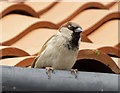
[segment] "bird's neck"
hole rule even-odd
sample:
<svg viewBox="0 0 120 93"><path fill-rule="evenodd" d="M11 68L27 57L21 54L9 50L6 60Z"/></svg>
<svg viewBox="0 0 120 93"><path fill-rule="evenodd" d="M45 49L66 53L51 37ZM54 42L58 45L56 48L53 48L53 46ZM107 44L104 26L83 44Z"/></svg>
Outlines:
<svg viewBox="0 0 120 93"><path fill-rule="evenodd" d="M69 49L74 50L78 49L77 50L80 48L79 47L79 43L80 35L76 34L73 34L71 40L69 42Z"/></svg>

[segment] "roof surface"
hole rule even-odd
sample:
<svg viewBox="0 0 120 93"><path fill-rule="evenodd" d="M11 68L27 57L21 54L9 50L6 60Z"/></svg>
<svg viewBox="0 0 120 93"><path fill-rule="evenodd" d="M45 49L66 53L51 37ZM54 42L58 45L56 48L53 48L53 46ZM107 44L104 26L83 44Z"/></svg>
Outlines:
<svg viewBox="0 0 120 93"><path fill-rule="evenodd" d="M0 1L0 11L1 15L0 22L2 29L2 41L0 41L0 49L1 55L0 53L1 60L0 65L14 66L23 67L27 67L31 65L38 52L39 52L42 46L45 42L49 38L56 33L59 27L64 23L70 21L78 23L83 29L82 37L82 41L80 44L78 57L76 61L76 63L73 68L77 68L79 70L97 72L112 73L116 73L116 74L120 73L120 50L119 46L120 42L118 39L118 23L120 20L120 10L118 10L118 6L119 2L113 0L109 2L95 2L95 0L90 2L66 2L62 0L58 1L44 2L28 2L29 0L22 2L16 2Z"/></svg>

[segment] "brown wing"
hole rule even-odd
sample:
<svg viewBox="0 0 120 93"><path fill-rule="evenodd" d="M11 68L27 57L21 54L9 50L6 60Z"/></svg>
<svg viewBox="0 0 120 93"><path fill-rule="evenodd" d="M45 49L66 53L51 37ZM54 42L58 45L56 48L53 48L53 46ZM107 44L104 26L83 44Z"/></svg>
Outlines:
<svg viewBox="0 0 120 93"><path fill-rule="evenodd" d="M32 65L31 64L31 68L34 68L35 66L35 64L37 60L46 47L48 42L56 35L51 36L46 42L45 42L37 56L34 61Z"/></svg>
<svg viewBox="0 0 120 93"><path fill-rule="evenodd" d="M34 68L35 66L35 64L39 56L37 56L34 61L32 65L31 64L31 68Z"/></svg>

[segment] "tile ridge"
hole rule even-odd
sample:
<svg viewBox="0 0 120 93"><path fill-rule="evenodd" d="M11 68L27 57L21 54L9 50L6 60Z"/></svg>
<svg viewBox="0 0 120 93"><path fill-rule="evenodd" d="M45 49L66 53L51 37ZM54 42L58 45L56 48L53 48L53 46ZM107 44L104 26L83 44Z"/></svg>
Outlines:
<svg viewBox="0 0 120 93"><path fill-rule="evenodd" d="M82 49L84 50L80 50L78 54L77 60L85 59L89 59L96 60L102 63L110 68L113 72L117 74L120 73L120 69L119 68L116 64L112 59L112 58L105 53L99 50L89 49Z"/></svg>
<svg viewBox="0 0 120 93"><path fill-rule="evenodd" d="M60 2L54 1L56 2L51 3L50 5L43 9L38 12L38 14L39 16L48 11Z"/></svg>
<svg viewBox="0 0 120 93"><path fill-rule="evenodd" d="M2 17L0 18L2 18L8 14L9 13L16 10L20 10L26 12L34 17L39 18L39 17L38 13L29 6L25 4L21 3L19 3L8 7L0 13L1 15L2 13Z"/></svg>
<svg viewBox="0 0 120 93"><path fill-rule="evenodd" d="M0 57L9 56L19 56L17 57L24 56L30 56L30 54L25 51L21 49L16 47L6 46L0 46Z"/></svg>
<svg viewBox="0 0 120 93"><path fill-rule="evenodd" d="M38 22L37 22L33 24L28 27L23 31L11 39L4 42L0 42L0 45L10 45L14 43L19 40L19 39L23 37L33 30L37 29L38 28L45 28L45 27L53 29L57 29L59 27L57 25L51 22L47 21L40 21Z"/></svg>
<svg viewBox="0 0 120 93"><path fill-rule="evenodd" d="M118 53L120 53L120 49L116 47L108 46L103 46L105 47L101 47L97 49L104 52L107 54L115 56L120 58L120 54Z"/></svg>
<svg viewBox="0 0 120 93"><path fill-rule="evenodd" d="M92 26L85 30L83 33L87 36L93 32L104 24L112 20L116 20L120 18L120 15L119 17L120 12L119 11L115 11L113 12L112 12L108 14L105 16Z"/></svg>
<svg viewBox="0 0 120 93"><path fill-rule="evenodd" d="M107 9L107 7L99 2L89 2L81 6L73 13L65 19L57 24L59 25L57 26L60 26L64 23L71 20L76 16L83 11L84 11L89 8L92 7L96 7L102 9Z"/></svg>

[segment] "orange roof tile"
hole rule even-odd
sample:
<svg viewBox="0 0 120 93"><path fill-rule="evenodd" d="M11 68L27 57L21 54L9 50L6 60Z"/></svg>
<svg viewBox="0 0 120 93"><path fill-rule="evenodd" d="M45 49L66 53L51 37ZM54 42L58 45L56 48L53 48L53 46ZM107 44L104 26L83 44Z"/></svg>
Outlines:
<svg viewBox="0 0 120 93"><path fill-rule="evenodd" d="M49 2L42 2L44 1L40 2L25 2L24 4L28 5L29 6L39 14L37 15L40 15L46 12L57 4L59 2L55 2L57 0L54 0L54 2L53 1Z"/></svg>
<svg viewBox="0 0 120 93"><path fill-rule="evenodd" d="M107 45L94 44L94 43L81 42L79 48L80 50L85 49L97 49L102 47L106 47Z"/></svg>
<svg viewBox="0 0 120 93"><path fill-rule="evenodd" d="M54 24L50 22L44 21L41 19L31 17L27 16L20 15L16 14L13 14L6 16L0 20L0 24L2 24L2 32L3 36L2 37L2 42L0 42L4 45L9 45L13 43L19 39L26 34L33 30L37 28L44 27L56 28L58 27Z"/></svg>
<svg viewBox="0 0 120 93"><path fill-rule="evenodd" d="M0 46L0 57L9 56L14 56L18 57L23 56L29 56L31 54L29 54L25 51L21 49L15 47L7 46Z"/></svg>
<svg viewBox="0 0 120 93"><path fill-rule="evenodd" d="M3 17L9 13L17 10L18 12L18 10L21 11L28 13L30 15L34 16L35 17L39 17L39 15L30 7L24 4L20 3L4 2L0 2L0 7L1 5L0 10L1 15L2 13L2 17Z"/></svg>
<svg viewBox="0 0 120 93"><path fill-rule="evenodd" d="M120 43L119 43L115 45L115 47L120 48Z"/></svg>
<svg viewBox="0 0 120 93"><path fill-rule="evenodd" d="M1 60L0 65L13 66L22 67L26 67L32 64L33 61L35 57L33 56L27 56L25 57L21 57L13 58L9 58Z"/></svg>
<svg viewBox="0 0 120 93"><path fill-rule="evenodd" d="M109 55L113 56L120 57L119 53L120 51L120 49L116 47L109 45L102 45L98 44L90 43L81 42L80 45L79 50L88 49L96 49L101 51Z"/></svg>
<svg viewBox="0 0 120 93"><path fill-rule="evenodd" d="M110 45L114 46L114 45L118 44L119 40L118 42L118 20L112 20L104 24L95 31L93 32L89 35L88 34L88 38L92 41L93 41L93 43L97 44Z"/></svg>
<svg viewBox="0 0 120 93"><path fill-rule="evenodd" d="M44 28L38 28L40 29L36 29L31 32L30 32L19 40L10 46L18 47L21 48L26 51L32 55L33 55L40 51L40 50L42 46L50 37L56 33L56 30Z"/></svg>
<svg viewBox="0 0 120 93"><path fill-rule="evenodd" d="M68 21L69 21L81 12L86 9L95 7L100 8L104 8L102 9L108 8L109 5L109 7L115 3L115 2L108 3L102 2L60 2L50 10L40 17L42 18L57 24L60 25ZM64 7L64 12L63 10ZM55 16L57 17L54 17Z"/></svg>
<svg viewBox="0 0 120 93"><path fill-rule="evenodd" d="M115 56L120 58L120 54L118 53L120 53L120 49L116 47L113 47L107 46L105 47L101 47L97 49L104 52L107 54L112 55L110 56Z"/></svg>
<svg viewBox="0 0 120 93"><path fill-rule="evenodd" d="M119 3L114 0L111 2L105 2L93 0L92 2L69 2L62 0L58 2L51 1L53 2L30 2L26 1L21 3L16 2L12 3L4 2L0 2L0 6L1 4L2 6L0 10L0 13L3 13L1 20L0 18L0 23L2 27L2 42L0 42L1 45L10 45L8 46L0 46L0 52L2 52L1 56L0 57L4 57L7 59L2 59L0 63L0 65L16 66L25 67L31 65L35 57L36 56L29 56L32 55L36 55L40 50L42 46L47 40L51 36L56 33L56 32L60 25L68 21L70 21L78 23L83 29L82 36L82 41L85 41L80 43L80 48L77 60L80 62L86 62L82 60L85 60L87 61L89 66L89 61L90 62L96 62L101 63L96 65L94 65L99 67L102 63L106 68L112 69L110 70L115 73L120 73L120 67L119 62L118 60L120 56L119 53L120 51L119 46L120 42L118 40L118 23L120 16L119 17L120 12L118 9L118 5ZM99 68L97 69L101 69L97 71L102 71L103 69L106 73L107 72L105 68ZM15 58L10 58L10 56L17 57ZM96 67L95 67L93 71L94 71L98 68ZM18 14L19 11L22 11L22 13ZM87 66L88 70L91 67ZM24 15L23 16L24 13L28 13ZM84 43L86 42L91 42L89 43ZM40 17L41 18L36 18L36 17ZM16 11L18 12L13 12Z"/></svg>
<svg viewBox="0 0 120 93"><path fill-rule="evenodd" d="M115 0L112 1L114 2L97 2L95 1L91 2L87 2L84 4L77 10L72 14L70 15L64 20L58 23L58 25L62 25L64 23L68 21L72 21L72 19L73 19L80 14L80 13L85 11L86 10L90 10L92 9L96 10L100 10L95 8L100 8L101 10L104 9L108 9L117 3L113 1ZM97 16L96 15L96 17L97 17ZM84 19L84 18L83 17L83 19ZM79 20L79 19L78 18L78 20Z"/></svg>
<svg viewBox="0 0 120 93"><path fill-rule="evenodd" d="M119 12L118 6L120 3L120 2L115 3L111 8L110 6L110 10L118 10Z"/></svg>
<svg viewBox="0 0 120 93"><path fill-rule="evenodd" d="M120 58L113 58L112 56L112 60L114 60L114 61L119 68L120 68Z"/></svg>
<svg viewBox="0 0 120 93"><path fill-rule="evenodd" d="M74 2L60 2L50 10L43 15L41 15L41 19L42 18L46 20L50 21L54 23L58 23L63 20L71 14L82 5L85 3L77 2L78 3ZM63 10L64 7L64 12Z"/></svg>
<svg viewBox="0 0 120 93"><path fill-rule="evenodd" d="M111 58L103 52L102 51L94 50L87 49L83 50L80 50L78 56L77 60L85 59L89 59L96 60L104 64L110 68L114 73L120 73L120 69L112 59L113 58Z"/></svg>
<svg viewBox="0 0 120 93"><path fill-rule="evenodd" d="M111 19L119 18L119 12L117 11L112 11L104 10L100 10L90 9L92 10L87 10L82 13L81 13L71 20L72 22L76 22L76 23L80 24L83 29L84 32L83 33L87 35L94 31L96 29L101 25L105 23L105 22L110 20Z"/></svg>

